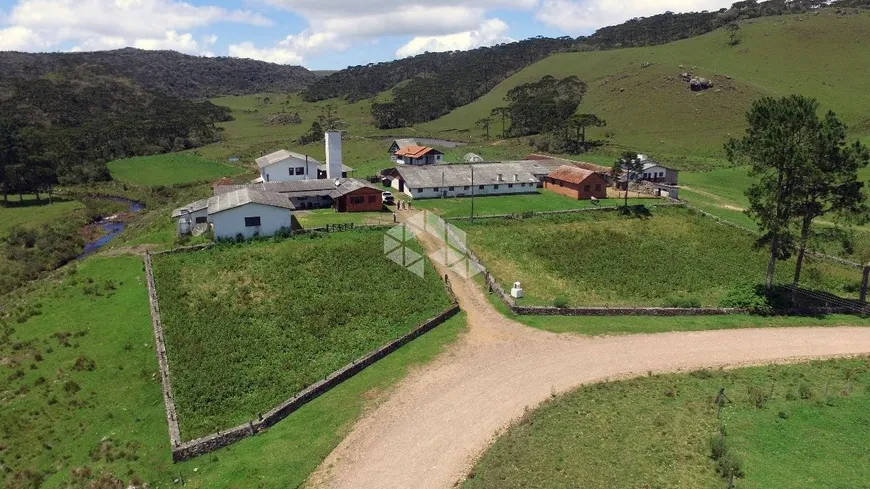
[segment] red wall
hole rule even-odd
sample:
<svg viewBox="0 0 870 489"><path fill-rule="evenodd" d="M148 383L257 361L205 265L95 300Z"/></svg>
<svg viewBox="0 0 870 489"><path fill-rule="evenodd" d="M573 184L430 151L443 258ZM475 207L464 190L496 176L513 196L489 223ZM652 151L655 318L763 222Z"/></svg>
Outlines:
<svg viewBox="0 0 870 489"><path fill-rule="evenodd" d="M381 191L376 189L362 188L340 198L344 200L344 212L351 212L376 211L381 211L383 207ZM352 202L354 197L362 197L365 202L358 204Z"/></svg>
<svg viewBox="0 0 870 489"><path fill-rule="evenodd" d="M546 176L544 183L544 188L551 191L579 200L585 200L594 197L600 199L606 198L607 188L607 182L597 174L593 174L588 177L579 184L572 183L556 180ZM589 188L588 192L586 189L587 185ZM597 184L598 190L595 189Z"/></svg>

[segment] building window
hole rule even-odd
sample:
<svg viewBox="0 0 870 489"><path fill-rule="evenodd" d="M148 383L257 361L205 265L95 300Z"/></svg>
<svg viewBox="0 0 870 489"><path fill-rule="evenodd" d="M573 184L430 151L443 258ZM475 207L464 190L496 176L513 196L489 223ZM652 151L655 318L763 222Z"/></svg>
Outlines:
<svg viewBox="0 0 870 489"><path fill-rule="evenodd" d="M376 197L375 195L371 195L367 197L368 203L376 203Z"/></svg>
<svg viewBox="0 0 870 489"><path fill-rule="evenodd" d="M584 187L584 191L589 192L591 190L591 186L589 185L585 185Z"/></svg>
<svg viewBox="0 0 870 489"><path fill-rule="evenodd" d="M448 187L449 192L450 191L454 191L455 190L453 186L452 186Z"/></svg>
<svg viewBox="0 0 870 489"><path fill-rule="evenodd" d="M246 217L244 218L246 227L257 227L261 225L261 218L258 216L254 217Z"/></svg>
<svg viewBox="0 0 870 489"><path fill-rule="evenodd" d="M499 185L493 185L493 189L496 190L500 189L499 188Z"/></svg>
<svg viewBox="0 0 870 489"><path fill-rule="evenodd" d="M296 167L295 170L295 174L298 175L303 175L305 171L305 167Z"/></svg>
<svg viewBox="0 0 870 489"><path fill-rule="evenodd" d="M195 223L199 224L208 222L207 221L207 217L205 216L199 216L201 217L197 217L196 216Z"/></svg>
<svg viewBox="0 0 870 489"><path fill-rule="evenodd" d="M437 192L439 191L439 187L435 187L434 186L433 191Z"/></svg>
<svg viewBox="0 0 870 489"><path fill-rule="evenodd" d="M469 186L465 186L462 188L466 191L467 191L471 188Z"/></svg>
<svg viewBox="0 0 870 489"><path fill-rule="evenodd" d="M350 203L353 204L361 204L365 203L365 198L362 196L351 196L350 199Z"/></svg>
<svg viewBox="0 0 870 489"><path fill-rule="evenodd" d="M508 184L508 188L513 188L513 184Z"/></svg>
<svg viewBox="0 0 870 489"><path fill-rule="evenodd" d="M485 186L484 185L480 185L479 188L480 190L484 190Z"/></svg>

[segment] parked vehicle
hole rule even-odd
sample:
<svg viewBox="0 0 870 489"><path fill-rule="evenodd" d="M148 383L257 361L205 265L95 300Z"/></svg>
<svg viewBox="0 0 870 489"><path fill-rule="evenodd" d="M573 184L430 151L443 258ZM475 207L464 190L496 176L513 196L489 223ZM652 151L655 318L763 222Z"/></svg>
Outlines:
<svg viewBox="0 0 870 489"><path fill-rule="evenodd" d="M392 193L388 191L384 191L383 193L382 191L382 200L384 204L389 205L393 204L396 202Z"/></svg>

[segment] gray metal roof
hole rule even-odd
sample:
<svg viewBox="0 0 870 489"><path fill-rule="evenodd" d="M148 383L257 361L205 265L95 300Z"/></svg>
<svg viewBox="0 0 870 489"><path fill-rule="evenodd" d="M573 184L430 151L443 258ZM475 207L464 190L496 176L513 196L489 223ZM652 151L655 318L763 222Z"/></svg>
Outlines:
<svg viewBox="0 0 870 489"><path fill-rule="evenodd" d="M401 139L397 139L392 142L397 146L397 149L399 149L410 146L417 146L418 144L415 138L402 138ZM392 149L392 144L391 147Z"/></svg>
<svg viewBox="0 0 870 489"><path fill-rule="evenodd" d="M210 215L252 203L290 209L295 209L288 196L278 193L262 191L250 187L246 187L233 191L227 192L211 197L208 201L208 212Z"/></svg>
<svg viewBox="0 0 870 489"><path fill-rule="evenodd" d="M181 216L184 211L190 213L200 211L208 207L209 198L205 199L199 200L182 207L173 210L171 217L175 218Z"/></svg>
<svg viewBox="0 0 870 489"><path fill-rule="evenodd" d="M463 186L472 185L472 166L474 174L474 185L522 183L539 183L539 178L535 175L547 175L551 170L549 165L542 165L537 161L523 161L491 163L461 164L430 165L424 166L401 166L397 168L398 173L408 186L412 188L425 188L449 186Z"/></svg>
<svg viewBox="0 0 870 489"><path fill-rule="evenodd" d="M321 163L317 160L309 156L299 153L282 149L281 150L274 152L256 159L256 162L259 168L263 168L268 166L290 158L294 158L303 161L308 161L320 165Z"/></svg>
<svg viewBox="0 0 870 489"><path fill-rule="evenodd" d="M336 198L364 187L379 189L363 180L348 178L328 179L293 181L267 182L245 185L219 186L215 188L216 194L220 194L237 191L242 189L249 188L262 192L281 194L290 198L324 196Z"/></svg>

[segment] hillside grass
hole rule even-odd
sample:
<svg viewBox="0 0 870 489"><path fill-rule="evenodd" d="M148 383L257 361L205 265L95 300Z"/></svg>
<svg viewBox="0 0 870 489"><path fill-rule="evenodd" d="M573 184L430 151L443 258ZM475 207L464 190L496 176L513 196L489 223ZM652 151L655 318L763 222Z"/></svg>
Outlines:
<svg viewBox="0 0 870 489"><path fill-rule="evenodd" d="M71 215L77 211L85 208L84 204L78 201L55 197L50 205L46 195L38 202L33 195L25 195L20 202L17 196L11 196L7 206L0 205L0 237L5 236L11 228L17 225L24 225L30 227L37 227L47 225Z"/></svg>
<svg viewBox="0 0 870 489"><path fill-rule="evenodd" d="M267 431L216 452L181 464L172 464L154 346L141 256L91 257L75 267L68 266L29 290L2 297L6 308L0 318L0 461L5 469L0 475L1 487L89 487L99 479L121 478L125 488L136 476L152 487L171 487L179 477L192 487L248 488L254 478L267 487L299 487L341 439L363 410L415 366L429 361L464 330L465 316L460 314L308 404Z"/></svg>
<svg viewBox="0 0 870 489"><path fill-rule="evenodd" d="M539 217L522 221L505 221L457 222L466 233L469 245L479 256L490 272L506 287L515 281L522 281L525 297L517 303L531 305L553 305L558 297L573 306L664 306L676 299L696 301L704 306L717 306L727 294L743 283L763 283L767 261L766 252L753 248L754 236L718 223L690 210L679 208L654 208L648 218L627 217L615 212L598 212ZM801 285L806 288L824 291L853 298L861 279L859 270L847 268L819 259L810 259L805 267ZM777 268L777 280L788 284L793 273L793 262L779 262Z"/></svg>
<svg viewBox="0 0 870 489"><path fill-rule="evenodd" d="M724 166L723 144L729 135L740 136L745 128L744 114L753 100L765 95L780 96L798 93L818 98L823 110L833 110L851 127L853 135L865 137L870 133L870 117L864 108L870 101L870 83L864 65L855 60L870 59L870 45L862 40L870 25L870 15L865 11L840 15L831 9L815 13L757 19L740 24L740 45L728 46L726 33L721 29L705 35L659 46L561 54L554 55L528 67L504 81L483 97L436 120L416 126L418 131L460 135L481 133L473 124L496 107L504 105L504 95L513 87L551 75L558 78L575 75L588 84L589 90L578 111L594 113L607 121L607 127L589 129L590 139L601 139L606 132L613 133L612 146L644 152L682 169L706 169ZM690 71L694 66L696 74L714 80L715 88L699 93L690 92L687 83L677 79L680 73ZM653 63L644 69L643 63Z"/></svg>
<svg viewBox="0 0 870 489"><path fill-rule="evenodd" d="M231 177L245 173L246 169L214 161L191 153L171 153L160 155L140 157L112 161L108 163L108 167L114 179L138 185L155 186L168 186L178 184L203 181L212 181L225 177Z"/></svg>
<svg viewBox="0 0 870 489"><path fill-rule="evenodd" d="M440 278L429 264L422 279L384 257L383 232L359 231L285 240L221 246L202 252L156 256L153 261L182 438L191 439L250 420L328 374L405 333L445 309L450 304Z"/></svg>
<svg viewBox="0 0 870 489"><path fill-rule="evenodd" d="M548 211L581 209L622 205L624 201L616 198L600 199L596 205L589 200L577 200L549 191L541 189L534 193L511 195L490 196L474 197L474 216L480 216L510 214L520 214L531 211ZM416 209L432 211L446 218L467 217L471 215L472 198L468 197L456 198L413 199L411 205ZM662 201L658 199L633 199L629 199L629 205L654 203Z"/></svg>
<svg viewBox="0 0 870 489"><path fill-rule="evenodd" d="M727 488L726 481L716 473L710 445L711 438L723 429L730 449L741 459L746 478L735 480L737 488L786 487L796 489L824 487L863 488L870 477L866 440L870 438L867 413L870 408L870 358L865 358L727 370L704 370L682 375L664 375L591 385L548 401L526 415L499 437L473 468L462 488L528 489L561 487L608 488L621 487L696 488ZM718 420L713 400L723 386L731 402L724 407ZM760 396L763 407L755 407Z"/></svg>

